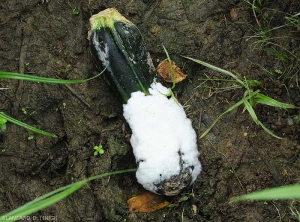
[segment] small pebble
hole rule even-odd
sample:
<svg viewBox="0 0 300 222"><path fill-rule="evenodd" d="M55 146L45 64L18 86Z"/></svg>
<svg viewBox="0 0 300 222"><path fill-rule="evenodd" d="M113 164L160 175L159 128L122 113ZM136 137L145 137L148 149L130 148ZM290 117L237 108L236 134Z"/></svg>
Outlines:
<svg viewBox="0 0 300 222"><path fill-rule="evenodd" d="M287 124L291 126L292 124L293 126L293 119L290 117L288 117L287 120Z"/></svg>

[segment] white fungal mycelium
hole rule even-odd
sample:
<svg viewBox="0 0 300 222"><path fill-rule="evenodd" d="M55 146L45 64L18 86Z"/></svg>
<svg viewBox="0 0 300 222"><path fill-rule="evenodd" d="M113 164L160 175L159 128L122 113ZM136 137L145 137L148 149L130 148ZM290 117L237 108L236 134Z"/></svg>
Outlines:
<svg viewBox="0 0 300 222"><path fill-rule="evenodd" d="M173 97L169 98L165 95L169 93L169 89L154 81L149 90L150 95L146 95L141 92L133 92L127 103L123 105L124 112L124 116L129 125L132 130L132 135L130 140L136 160L139 165L136 175L138 181L146 189L156 193L157 188L156 185L171 178L171 177L180 173L180 168L188 169L192 177L191 184L195 181L201 170L201 165L198 158L199 154L197 146L197 138L191 122L187 117L183 107Z"/></svg>

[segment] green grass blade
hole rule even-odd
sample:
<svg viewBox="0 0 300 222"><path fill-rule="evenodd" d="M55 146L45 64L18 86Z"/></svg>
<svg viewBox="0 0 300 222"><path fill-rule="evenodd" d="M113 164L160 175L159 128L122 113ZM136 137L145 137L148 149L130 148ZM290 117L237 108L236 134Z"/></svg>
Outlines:
<svg viewBox="0 0 300 222"><path fill-rule="evenodd" d="M31 202L30 203L25 205L20 208L17 208L16 210L2 216L0 217L3 218L18 218L20 217L29 215L43 209L52 205L63 199L64 199L76 191L89 181L88 180L84 180L74 184L71 186L67 188L62 191L58 192L52 196L43 199L39 201ZM0 222L2 222L1 218Z"/></svg>
<svg viewBox="0 0 300 222"><path fill-rule="evenodd" d="M0 125L5 124L6 124L7 121L8 120L0 116ZM1 115L1 111L0 113Z"/></svg>
<svg viewBox="0 0 300 222"><path fill-rule="evenodd" d="M32 131L43 135L52 137L56 137L57 136L53 134L39 129L29 125L25 123L11 117L7 115L2 112L0 112L0 117L7 120L8 121L15 124L25 128Z"/></svg>
<svg viewBox="0 0 300 222"><path fill-rule="evenodd" d="M105 68L102 72L91 78L86 79L82 80L66 80L53 78L41 77L32 75L24 74L9 72L0 71L0 79L7 79L22 80L26 81L39 82L53 84L76 84L85 82L93 79L97 77L102 74L105 70Z"/></svg>
<svg viewBox="0 0 300 222"><path fill-rule="evenodd" d="M104 177L110 176L113 175L127 173L131 172L135 172L137 170L135 169L128 169L124 170L120 170L112 172L104 173L103 174L89 177L88 180L90 181Z"/></svg>
<svg viewBox="0 0 300 222"><path fill-rule="evenodd" d="M272 136L278 139L282 139L283 138L278 136L272 132L265 126L259 121L258 121L260 126L262 127L264 131L265 131Z"/></svg>
<svg viewBox="0 0 300 222"><path fill-rule="evenodd" d="M20 212L24 212L33 205L37 203L43 203L42 201L46 200L50 197L60 193L62 193L67 190L68 190L73 187L77 187L78 184L81 184L82 181L81 181L61 187L55 190L48 193L37 198L32 201L29 202L14 210L6 214L5 215L5 216L9 216L14 215L14 216L18 214L18 215L22 215L24 216L26 214L20 214Z"/></svg>
<svg viewBox="0 0 300 222"><path fill-rule="evenodd" d="M283 139L272 132L264 125L259 121L257 116L254 110L252 105L250 104L248 100L244 99L244 103L245 107L250 115L252 119L256 124L261 126L265 132L266 132L272 136L278 139ZM256 95L251 97L250 100L251 100L259 94L261 93L257 93Z"/></svg>
<svg viewBox="0 0 300 222"><path fill-rule="evenodd" d="M260 81L256 80L253 80L249 79L251 80L245 79L245 85L246 83L248 87L255 87L263 85L262 84Z"/></svg>
<svg viewBox="0 0 300 222"><path fill-rule="evenodd" d="M258 117L257 116L253 108L250 104L248 100L244 99L244 105L251 117L254 122L258 125L259 125Z"/></svg>
<svg viewBox="0 0 300 222"><path fill-rule="evenodd" d="M219 120L227 113L233 110L239 106L243 104L243 102L245 101L241 100L240 101L236 103L224 112L218 116L208 128L200 137L200 139L201 139L207 135Z"/></svg>
<svg viewBox="0 0 300 222"><path fill-rule="evenodd" d="M218 116L210 126L200 137L200 139L207 135L214 126L224 115L233 110L239 106L243 104L244 104L244 100L248 100L257 94L260 91L256 91L254 92L249 95L245 97L241 100L236 103L220 115Z"/></svg>
<svg viewBox="0 0 300 222"><path fill-rule="evenodd" d="M113 175L131 172L135 172L137 170L135 169L130 169L126 170L123 170L106 173L99 175L90 177L86 179L57 189L37 198L34 200L8 213L1 216L0 217L0 222L9 221L13 221L15 220L5 219L8 218L16 218L29 215L41 210L54 204L64 199L79 189L84 185L90 181L93 180Z"/></svg>
<svg viewBox="0 0 300 222"><path fill-rule="evenodd" d="M102 71L102 72L93 77L87 79L81 80L66 80L51 78L41 77L32 75L24 74L9 72L0 71L0 79L9 79L20 80L36 82L40 82L52 84L71 84L82 83L93 79L99 76L104 72L106 68ZM32 126L26 124L3 113L4 112L0 112L0 116L8 121L25 128L32 131L43 135L52 137L56 137L54 134L38 129ZM3 89L5 88L0 88Z"/></svg>
<svg viewBox="0 0 300 222"><path fill-rule="evenodd" d="M165 47L163 45L163 48L167 57L168 61L170 65L170 71L172 79L172 85L171 90L175 88L176 84L175 80L175 76L174 71L172 66L172 62L170 58L169 54Z"/></svg>
<svg viewBox="0 0 300 222"><path fill-rule="evenodd" d="M253 200L275 200L273 199L279 200L298 199L300 199L300 186L298 183L297 185L293 185L285 186L274 188L267 189L251 193L232 198L232 201Z"/></svg>
<svg viewBox="0 0 300 222"><path fill-rule="evenodd" d="M260 86L261 82L254 80L250 80L246 79L242 81L239 76L233 73L207 63L203 61L183 56L183 57L193 61L206 67L232 77L246 89L244 96L244 98L235 104L219 116L211 125L199 138L203 138L213 127L222 117L222 116L244 103L245 108L246 108L254 122L262 127L267 133L276 138L283 139L273 133L265 126L259 121L255 112L253 108L253 103L262 103L260 104L276 107L285 109L292 108L300 108L291 104L283 103L262 94L257 91L253 93L250 87L256 86Z"/></svg>
<svg viewBox="0 0 300 222"><path fill-rule="evenodd" d="M205 62L200 60L189 57L187 57L183 56L183 57L193 61L204 66L213 70L224 74L232 77L233 78L243 86L245 86L245 84L238 76L231 72L220 68Z"/></svg>
<svg viewBox="0 0 300 222"><path fill-rule="evenodd" d="M7 120L5 118L1 117L0 118L0 130L6 130L6 126Z"/></svg>
<svg viewBox="0 0 300 222"><path fill-rule="evenodd" d="M284 109L293 108L291 109L296 108L298 107L293 106L295 105L280 102L274 99L263 94L260 93L255 96L254 100L256 103L260 103L266 105L272 106L274 107L278 107Z"/></svg>

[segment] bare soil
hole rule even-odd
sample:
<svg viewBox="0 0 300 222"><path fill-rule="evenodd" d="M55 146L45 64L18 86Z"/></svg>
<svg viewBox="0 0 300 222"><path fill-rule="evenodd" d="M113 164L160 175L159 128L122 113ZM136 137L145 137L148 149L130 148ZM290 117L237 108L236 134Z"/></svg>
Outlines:
<svg viewBox="0 0 300 222"><path fill-rule="evenodd" d="M265 1L264 9L271 8L255 15L249 4L241 0L230 1L168 0L161 1L149 0L96 0L51 0L43 5L40 0L2 0L0 7L0 70L27 73L41 76L68 79L82 79L94 76L97 72L89 53L87 35L89 27L88 21L91 15L110 7L116 8L140 28L155 65L165 58L162 43L168 49L172 59L188 76L187 80L177 85L174 91L179 101L185 105L187 114L191 119L199 137L216 117L242 98L243 90L222 91L223 83L203 80L209 78L225 78L224 76L185 59L181 56L188 56L206 61L224 69L236 71L242 75L262 82L261 92L278 100L300 106L299 85L299 39L299 30L287 27L271 33L274 37L292 35L296 38L275 40L287 47L285 62L269 45L262 49L255 48L258 38L248 38L254 36L260 25L265 26L263 18L268 18L270 27L281 26L287 22L281 12L294 14L300 11L299 0ZM237 109L225 116L207 136L198 140L203 170L194 185L178 196L166 198L172 204L167 208L149 214L129 213L126 202L129 198L144 191L136 181L134 174L126 174L100 179L90 183L68 198L31 216L45 216L33 221L169 221L297 221L291 210L300 209L300 201L230 202L231 197L266 188L298 183L300 176L300 132L296 117L300 110L284 110L256 105L255 110L262 123L284 139L276 139L255 124L243 109ZM5 213L41 195L60 187L91 176L120 169L136 168L136 164L128 138L130 130L122 115L122 102L101 77L83 84L67 86L41 84L17 81L1 80L0 87L10 88L0 91L0 110L26 123L56 134L58 138L50 138L36 134L12 124L7 124L7 130L0 132L0 215ZM93 156L93 146L102 144L105 151L103 155ZM274 70L279 70L289 75L282 75ZM298 58L294 59L290 52Z"/></svg>

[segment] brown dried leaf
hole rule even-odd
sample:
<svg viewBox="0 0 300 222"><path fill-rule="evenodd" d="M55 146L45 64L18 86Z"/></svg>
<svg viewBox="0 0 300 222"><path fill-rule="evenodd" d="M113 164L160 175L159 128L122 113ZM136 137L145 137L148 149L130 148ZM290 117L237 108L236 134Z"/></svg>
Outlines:
<svg viewBox="0 0 300 222"><path fill-rule="evenodd" d="M173 83L172 82L172 76L170 72L170 64L168 60L169 59L165 59L158 65L157 70L157 71L162 78L167 82ZM174 61L170 61L172 62L172 68L174 72L175 82L176 83L180 82L185 79L187 75L183 73L182 72L178 66L176 65Z"/></svg>
<svg viewBox="0 0 300 222"><path fill-rule="evenodd" d="M150 192L145 192L137 196L130 198L127 202L128 207L130 211L130 212L147 213L153 212L164 208L169 205L169 202L165 201L163 196L160 196Z"/></svg>

